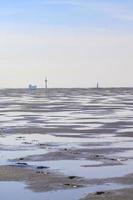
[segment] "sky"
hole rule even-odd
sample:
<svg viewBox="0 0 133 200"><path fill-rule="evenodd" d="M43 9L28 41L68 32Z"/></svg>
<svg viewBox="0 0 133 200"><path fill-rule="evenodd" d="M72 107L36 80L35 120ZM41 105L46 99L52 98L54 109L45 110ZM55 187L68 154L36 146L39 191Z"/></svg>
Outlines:
<svg viewBox="0 0 133 200"><path fill-rule="evenodd" d="M133 0L25 0L21 1L15 0L0 0L0 88L7 88L26 87L30 84L35 84L39 87L45 87L45 77L48 77L48 87L95 87L98 81L101 87L133 87Z"/></svg>

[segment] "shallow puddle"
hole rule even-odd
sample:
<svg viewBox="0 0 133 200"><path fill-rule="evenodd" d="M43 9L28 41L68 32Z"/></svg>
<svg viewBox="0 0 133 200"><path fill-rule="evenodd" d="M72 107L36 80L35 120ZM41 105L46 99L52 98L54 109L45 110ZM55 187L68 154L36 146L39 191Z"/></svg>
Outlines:
<svg viewBox="0 0 133 200"><path fill-rule="evenodd" d="M63 174L67 176L77 176L92 179L105 179L109 178L122 177L133 172L133 161L131 160L123 162L123 165L115 165L115 163L114 162L114 166L97 166L103 163L101 162L94 161L76 160L60 160L58 161L45 161L29 162L28 161L29 165L37 165L46 166L50 168L50 169ZM113 160L112 163L113 165ZM91 166L94 165L96 166Z"/></svg>
<svg viewBox="0 0 133 200"><path fill-rule="evenodd" d="M55 191L51 192L35 193L25 188L26 187L23 183L13 182L0 182L0 195L1 199L6 200L46 200L61 200L65 198L67 200L78 200L82 197L86 196L87 194L92 193L98 191L102 191L111 190L116 189L114 190L126 188L130 186L125 186L117 184L108 184L91 186L83 188L78 189L64 190Z"/></svg>
<svg viewBox="0 0 133 200"><path fill-rule="evenodd" d="M13 160L20 158L23 158L28 156L37 155L44 154L48 153L48 151L44 149L32 148L25 150L24 149L18 150L1 150L0 153L0 165L8 165L12 163L12 159Z"/></svg>

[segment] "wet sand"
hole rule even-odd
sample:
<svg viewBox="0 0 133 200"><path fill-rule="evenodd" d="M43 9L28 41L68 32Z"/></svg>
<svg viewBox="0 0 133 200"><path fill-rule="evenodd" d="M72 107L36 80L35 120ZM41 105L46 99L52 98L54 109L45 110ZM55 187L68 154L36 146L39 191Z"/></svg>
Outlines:
<svg viewBox="0 0 133 200"><path fill-rule="evenodd" d="M100 199L105 200L124 200L122 199L128 200L132 200L133 198L133 189L124 189L120 190L106 191L105 193L101 194L99 193L102 193L100 190L98 194L98 192L96 193L90 194L86 196L87 197L80 199L83 200L102 200Z"/></svg>
<svg viewBox="0 0 133 200"><path fill-rule="evenodd" d="M79 177L66 177L62 175L53 173L46 170L36 169L37 170L28 169L25 167L7 166L3 166L1 167L0 168L0 181L14 181L25 182L27 188L31 189L36 192L41 192L55 190L76 188L86 186L84 185L88 182Z"/></svg>
<svg viewBox="0 0 133 200"><path fill-rule="evenodd" d="M132 135L133 127L133 118L132 114L133 104L133 91L130 89L102 89L98 90L92 89L51 89L47 95L42 89L32 93L26 90L1 90L0 93L0 151L0 183L10 181L21 182L25 184L25 187L32 191L45 194L48 191L55 191L55 199L62 199L58 192L62 190L61 194L75 190L76 197L69 197L69 200L90 199L125 199L130 200L133 192L133 139ZM103 193L99 195L99 187ZM47 199L51 199L48 193ZM22 192L25 192L23 187Z"/></svg>

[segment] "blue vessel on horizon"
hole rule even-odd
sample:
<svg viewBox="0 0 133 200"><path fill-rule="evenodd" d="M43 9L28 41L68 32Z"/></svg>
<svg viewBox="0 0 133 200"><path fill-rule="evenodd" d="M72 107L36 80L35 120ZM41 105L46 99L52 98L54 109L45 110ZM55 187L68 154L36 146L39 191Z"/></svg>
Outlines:
<svg viewBox="0 0 133 200"><path fill-rule="evenodd" d="M29 84L28 88L30 89L28 90L36 90L37 89L37 85L35 85Z"/></svg>

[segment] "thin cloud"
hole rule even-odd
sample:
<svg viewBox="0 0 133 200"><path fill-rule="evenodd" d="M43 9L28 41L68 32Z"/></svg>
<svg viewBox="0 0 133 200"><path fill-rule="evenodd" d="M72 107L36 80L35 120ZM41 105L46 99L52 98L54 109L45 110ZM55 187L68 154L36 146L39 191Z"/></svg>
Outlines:
<svg viewBox="0 0 133 200"><path fill-rule="evenodd" d="M110 15L110 17L116 18L118 19L130 21L133 21L133 11L130 7L126 6L119 2L119 4L116 0L116 2L98 1L97 0L91 1L76 1L72 0L68 1L64 0L52 0L46 3L53 4L61 4L68 5L79 6L79 8L87 10L92 10L98 12L104 13Z"/></svg>

